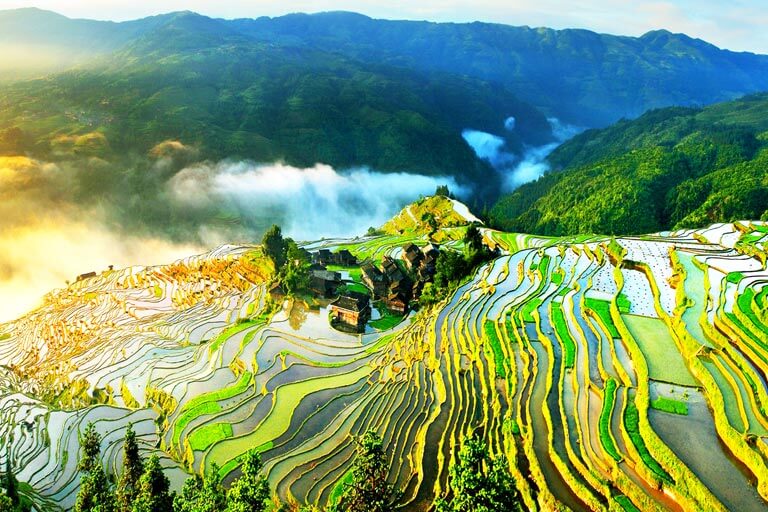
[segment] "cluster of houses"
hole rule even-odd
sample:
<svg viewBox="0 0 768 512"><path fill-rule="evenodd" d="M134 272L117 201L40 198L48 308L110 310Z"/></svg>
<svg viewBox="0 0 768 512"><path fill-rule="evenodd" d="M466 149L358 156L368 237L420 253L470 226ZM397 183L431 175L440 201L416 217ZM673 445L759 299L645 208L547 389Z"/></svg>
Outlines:
<svg viewBox="0 0 768 512"><path fill-rule="evenodd" d="M328 270L328 266L338 266L349 267L358 265L357 259L346 249L335 252L323 249L308 254L312 263L310 269L310 289L316 296L334 300L330 303L331 321L337 326L359 332L363 331L371 316L371 298L382 301L389 310L402 314L408 311L411 301L418 299L425 283L431 281L434 276L436 264L440 251L434 243L419 249L414 243L402 248L402 264L387 255L383 257L380 267L369 261L361 265L361 277L370 294L352 291L337 292L343 283L341 272Z"/></svg>

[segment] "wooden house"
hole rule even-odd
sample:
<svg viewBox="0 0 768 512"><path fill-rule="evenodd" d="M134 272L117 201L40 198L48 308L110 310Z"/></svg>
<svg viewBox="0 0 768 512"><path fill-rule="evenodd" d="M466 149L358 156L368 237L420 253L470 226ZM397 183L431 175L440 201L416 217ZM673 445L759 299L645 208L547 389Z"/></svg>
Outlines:
<svg viewBox="0 0 768 512"><path fill-rule="evenodd" d="M324 270L312 270L310 278L310 289L319 296L327 298L335 295L337 289L341 283L341 273Z"/></svg>
<svg viewBox="0 0 768 512"><path fill-rule="evenodd" d="M359 332L363 331L367 322L370 318L371 312L369 295L351 291L343 294L333 301L330 306L332 323L341 327L353 329Z"/></svg>
<svg viewBox="0 0 768 512"><path fill-rule="evenodd" d="M365 265L361 268L362 274L362 279L365 284L373 293L375 297L382 297L386 295L387 291L387 280L385 274L381 272L381 270L371 263Z"/></svg>

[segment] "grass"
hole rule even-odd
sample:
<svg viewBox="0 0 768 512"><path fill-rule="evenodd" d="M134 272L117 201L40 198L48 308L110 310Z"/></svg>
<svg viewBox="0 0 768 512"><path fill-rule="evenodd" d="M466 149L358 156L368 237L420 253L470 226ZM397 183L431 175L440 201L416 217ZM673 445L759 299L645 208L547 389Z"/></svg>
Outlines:
<svg viewBox="0 0 768 512"><path fill-rule="evenodd" d="M354 282L340 286L337 291L338 294L342 294L348 292L356 292L365 294L369 294L370 292L368 288L362 284Z"/></svg>
<svg viewBox="0 0 768 512"><path fill-rule="evenodd" d="M350 468L337 483L333 488L329 498L329 504L333 504L338 503L347 487L352 484L353 476L352 470Z"/></svg>
<svg viewBox="0 0 768 512"><path fill-rule="evenodd" d="M639 510L626 495L618 495L613 498L620 505L624 511L629 512L640 512L640 508Z"/></svg>
<svg viewBox="0 0 768 512"><path fill-rule="evenodd" d="M688 415L688 404L684 402L662 396L661 396L651 402L651 407L657 410L680 415Z"/></svg>
<svg viewBox="0 0 768 512"><path fill-rule="evenodd" d="M661 480L669 484L675 483L672 478L656 460L651 455L639 431L639 412L633 400L629 401L625 408L623 417L625 429L645 465Z"/></svg>
<svg viewBox="0 0 768 512"><path fill-rule="evenodd" d="M537 309L542 303L542 299L537 297L526 301L521 310L522 317L524 322L531 323L535 322L533 315L533 311Z"/></svg>
<svg viewBox="0 0 768 512"><path fill-rule="evenodd" d="M256 320L247 320L249 321L239 322L234 325L229 327L216 337L209 347L209 354L216 352L225 341L236 334L251 327L258 325L263 322Z"/></svg>
<svg viewBox="0 0 768 512"><path fill-rule="evenodd" d="M219 476L224 477L236 469L240 464L245 455L244 453L240 455L229 461L221 467L219 469ZM273 448L274 444L272 441L270 441L255 448L258 453L262 453L268 450Z"/></svg>
<svg viewBox="0 0 768 512"><path fill-rule="evenodd" d="M726 277L726 281L730 283L737 284L744 278L744 274L741 272L729 272Z"/></svg>
<svg viewBox="0 0 768 512"><path fill-rule="evenodd" d="M348 272L350 280L358 283L362 283L362 269L358 266L346 266L330 265L326 267L328 271L341 272Z"/></svg>
<svg viewBox="0 0 768 512"><path fill-rule="evenodd" d="M603 300L592 298L585 298L584 306L593 311L599 318L604 326L606 327L611 338L620 338L620 335L616 327L613 322L610 312L610 302Z"/></svg>
<svg viewBox="0 0 768 512"><path fill-rule="evenodd" d="M489 320L485 322L484 327L485 335L493 353L497 377L506 378L505 359L500 340L498 337L495 323Z"/></svg>
<svg viewBox="0 0 768 512"><path fill-rule="evenodd" d="M631 301L621 292L616 299L616 304L618 309L620 313L624 313L625 314L630 312L631 306Z"/></svg>
<svg viewBox="0 0 768 512"><path fill-rule="evenodd" d="M576 344L570 333L561 304L552 303L551 308L551 318L556 332L563 344L564 354L564 363L566 368L573 368L575 359Z"/></svg>
<svg viewBox="0 0 768 512"><path fill-rule="evenodd" d="M697 382L692 376L667 327L662 320L632 315L622 315L622 319L639 346L645 357L648 364L649 378L665 382L686 386L696 386Z"/></svg>
<svg viewBox="0 0 768 512"><path fill-rule="evenodd" d="M616 461L620 461L622 458L617 449L613 438L611 435L611 420L615 402L615 398L617 385L616 381L612 379L608 379L605 384L603 404L599 420L599 432L601 443L608 454Z"/></svg>
<svg viewBox="0 0 768 512"><path fill-rule="evenodd" d="M374 328L381 331L385 331L393 328L402 322L405 317L391 311L383 306L378 309L381 315L379 319L370 321L369 324Z"/></svg>
<svg viewBox="0 0 768 512"><path fill-rule="evenodd" d="M186 403L181 410L177 419L174 424L174 431L173 440L174 444L178 443L182 431L191 420L199 416L204 415L214 414L220 411L219 401L234 397L246 390L250 384L252 376L251 372L244 372L235 384L226 388L203 394Z"/></svg>
<svg viewBox="0 0 768 512"><path fill-rule="evenodd" d="M231 424L227 423L216 423L207 425L195 430L189 437L189 443L192 450L201 451L206 449L217 442L232 436L233 432Z"/></svg>

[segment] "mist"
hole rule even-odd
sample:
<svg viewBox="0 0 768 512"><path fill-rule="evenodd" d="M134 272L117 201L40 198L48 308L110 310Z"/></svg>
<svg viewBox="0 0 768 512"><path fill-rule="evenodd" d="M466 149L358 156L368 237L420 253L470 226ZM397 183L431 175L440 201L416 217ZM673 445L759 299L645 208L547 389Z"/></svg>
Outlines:
<svg viewBox="0 0 768 512"><path fill-rule="evenodd" d="M60 288L80 274L115 267L166 263L226 243L257 243L270 224L280 224L286 234L298 240L364 235L369 227L378 227L418 196L433 194L438 185L446 185L460 197L470 193L451 178L402 173L386 174L366 169L339 171L321 164L306 168L248 162L195 162L198 153L178 142L167 141L143 157L127 157L119 163L85 158L48 162L22 157L0 157L0 322L13 319L37 306L46 292Z"/></svg>
<svg viewBox="0 0 768 512"><path fill-rule="evenodd" d="M467 192L451 178L427 176L403 173L383 174L364 169L356 169L346 172L338 172L329 166L319 164L309 168L298 168L280 164L260 165L250 162L221 162L216 164L204 163L185 168L173 177L168 184L174 202L181 208L206 211L215 208L238 220L239 226L230 228L227 237L256 236L272 224L279 224L285 233L299 240L313 240L321 237L349 237L364 234L369 227L379 227L404 206L421 196L434 193L437 186L445 184L460 196ZM199 227L199 238L209 243L217 241L214 226L204 223Z"/></svg>
<svg viewBox="0 0 768 512"><path fill-rule="evenodd" d="M546 173L550 168L547 158L559 145L581 132L582 128L563 123L556 118L548 118L555 141L541 146L533 146L525 147L522 155L516 155L508 150L505 139L500 136L480 131L468 129L462 132L462 136L478 157L487 161L501 174L502 192L510 192L524 184L536 180ZM511 132L515 129L515 117L507 117L504 122L505 129Z"/></svg>

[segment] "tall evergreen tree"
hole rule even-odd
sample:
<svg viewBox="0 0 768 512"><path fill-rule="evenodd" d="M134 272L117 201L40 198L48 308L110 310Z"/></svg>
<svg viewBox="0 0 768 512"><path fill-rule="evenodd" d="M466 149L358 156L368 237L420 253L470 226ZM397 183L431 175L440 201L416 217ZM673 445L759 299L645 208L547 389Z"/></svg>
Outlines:
<svg viewBox="0 0 768 512"><path fill-rule="evenodd" d="M170 484L161 467L157 455L152 455L145 466L144 471L139 480L138 491L136 498L133 504L133 512L169 512L173 510L174 497L170 492Z"/></svg>
<svg viewBox="0 0 768 512"><path fill-rule="evenodd" d="M132 508L137 496L139 488L139 482L144 470L143 463L140 455L135 433L131 424L129 424L125 436L123 451L123 471L118 484L117 493L118 509L122 512L129 512Z"/></svg>
<svg viewBox="0 0 768 512"><path fill-rule="evenodd" d="M13 508L19 507L20 499L18 492L18 483L13 472L10 461L11 461L10 451L9 449L6 458L5 472L3 476L3 486L5 489L5 494L10 501Z"/></svg>
<svg viewBox="0 0 768 512"><path fill-rule="evenodd" d="M81 457L78 463L78 468L82 474L81 485L74 508L75 512L114 512L114 497L100 459L100 451L101 437L95 429L93 424L89 423L80 438L81 452Z"/></svg>
<svg viewBox="0 0 768 512"><path fill-rule="evenodd" d="M361 439L357 440L357 455L352 467L352 481L345 489L339 501L331 508L331 512L389 512L395 508L402 493L387 481L389 470L381 438L374 431L367 431Z"/></svg>
<svg viewBox="0 0 768 512"><path fill-rule="evenodd" d="M182 490L181 497L177 496L174 502L174 510L177 512L221 512L226 508L227 504L226 492L221 483L221 479L219 475L218 467L214 464L209 473L203 478L196 475L187 479Z"/></svg>
<svg viewBox="0 0 768 512"><path fill-rule="evenodd" d="M282 235L281 227L274 225L267 230L262 239L262 243L265 252L272 260L275 266L276 271L279 271L285 263L286 259L286 243Z"/></svg>
<svg viewBox="0 0 768 512"><path fill-rule="evenodd" d="M438 512L522 512L521 500L513 478L509 472L506 461L502 458L490 458L485 442L477 437L472 437L466 441L460 451L458 463L451 466L449 471L450 479L449 485L450 497L438 500L436 508Z"/></svg>
<svg viewBox="0 0 768 512"><path fill-rule="evenodd" d="M245 454L241 469L243 474L234 481L227 494L227 512L263 512L266 508L269 497L269 488L266 478L260 474L263 467L259 453L255 450L251 450Z"/></svg>

